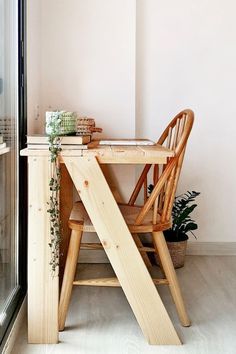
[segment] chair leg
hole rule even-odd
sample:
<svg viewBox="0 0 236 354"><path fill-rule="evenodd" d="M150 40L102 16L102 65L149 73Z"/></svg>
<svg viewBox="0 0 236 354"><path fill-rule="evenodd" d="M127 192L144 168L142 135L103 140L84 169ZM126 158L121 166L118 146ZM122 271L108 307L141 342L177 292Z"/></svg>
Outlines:
<svg viewBox="0 0 236 354"><path fill-rule="evenodd" d="M177 276L173 265L165 239L163 232L153 232L153 241L155 246L158 250L159 255L167 280L168 280L171 293L182 325L185 326L190 326L190 321L186 311Z"/></svg>
<svg viewBox="0 0 236 354"><path fill-rule="evenodd" d="M163 277L164 278L166 277L162 264L161 260L160 259L159 253L157 247L155 247L155 252L154 256L155 254L155 259L158 266L160 270Z"/></svg>
<svg viewBox="0 0 236 354"><path fill-rule="evenodd" d="M152 265L147 253L147 252L142 251L140 252L146 266L149 270L152 268ZM139 234L132 234L132 235L137 247L143 247L143 245L138 235Z"/></svg>
<svg viewBox="0 0 236 354"><path fill-rule="evenodd" d="M64 274L63 278L61 291L59 305L59 331L63 331L65 326L65 322L68 310L70 300L72 291L73 283L75 275L78 258L80 246L82 235L82 231L72 230L69 244L66 262Z"/></svg>

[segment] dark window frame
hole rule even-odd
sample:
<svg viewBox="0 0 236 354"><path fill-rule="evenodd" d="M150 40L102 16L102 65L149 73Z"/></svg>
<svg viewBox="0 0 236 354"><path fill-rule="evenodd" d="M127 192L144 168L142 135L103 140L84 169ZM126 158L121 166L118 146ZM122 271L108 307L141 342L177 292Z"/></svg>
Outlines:
<svg viewBox="0 0 236 354"><path fill-rule="evenodd" d="M19 216L18 254L18 271L19 287L13 297L9 306L5 325L1 327L0 334L0 353L4 346L8 336L26 293L27 287L27 204L28 206L27 197L27 163L26 158L19 157L20 150L26 147L27 121L27 105L26 96L27 92L26 63L26 0L18 0L18 98L19 104L18 108L19 116L18 144L19 148L18 154L19 158L19 202L18 206Z"/></svg>

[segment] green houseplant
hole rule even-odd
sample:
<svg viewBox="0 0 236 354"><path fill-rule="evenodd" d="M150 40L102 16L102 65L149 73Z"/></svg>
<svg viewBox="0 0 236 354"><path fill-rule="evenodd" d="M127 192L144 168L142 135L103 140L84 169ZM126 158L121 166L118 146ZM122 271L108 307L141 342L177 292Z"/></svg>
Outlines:
<svg viewBox="0 0 236 354"><path fill-rule="evenodd" d="M51 177L49 183L49 187L50 193L47 212L49 213L50 219L50 239L49 246L51 250L51 258L50 263L53 275L58 275L60 252L60 244L62 232L61 233L60 210L59 202L60 184L61 175L60 172L60 164L58 158L59 154L61 150L61 136L75 134L76 115L74 112L58 111L54 111L52 112L46 112L46 133L48 136L49 149L50 153L51 169Z"/></svg>
<svg viewBox="0 0 236 354"><path fill-rule="evenodd" d="M200 193L193 191L192 192L188 191L186 193L176 197L175 198L172 211L172 225L171 229L165 231L165 237L168 242L175 242L188 240L188 235L189 231L196 239L196 237L193 232L195 230L199 227L193 219L192 219L190 215L197 206L198 205L194 203L196 198Z"/></svg>
<svg viewBox="0 0 236 354"><path fill-rule="evenodd" d="M196 238L193 231L198 229L197 223L192 219L191 214L197 206L195 199L201 194L198 192L192 191L188 191L180 196L175 197L172 212L172 227L164 232L164 234L171 257L175 268L179 268L184 266L187 245L187 241L189 238L189 234L191 234ZM153 188L153 185L149 185L148 189L149 189L150 194Z"/></svg>
<svg viewBox="0 0 236 354"><path fill-rule="evenodd" d="M197 206L194 199L201 193L193 191L189 191L184 194L176 197L173 205L172 214L172 225L171 229L164 231L165 239L166 239L168 248L175 268L179 268L184 266L187 245L188 235L189 233L196 237L192 231L197 230L198 226L196 222L191 218L191 214Z"/></svg>

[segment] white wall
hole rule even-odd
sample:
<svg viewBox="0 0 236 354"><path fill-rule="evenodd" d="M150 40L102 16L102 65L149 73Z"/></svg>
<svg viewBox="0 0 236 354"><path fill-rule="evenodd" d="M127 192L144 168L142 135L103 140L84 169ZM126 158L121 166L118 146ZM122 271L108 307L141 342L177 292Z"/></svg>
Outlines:
<svg viewBox="0 0 236 354"><path fill-rule="evenodd" d="M94 116L98 124L104 128L104 132L117 137L123 135L129 137L135 135L135 0L68 0L64 1L52 0L28 1L29 12L28 16L30 45L29 60L29 71L35 61L35 44L40 50L40 62L39 67L41 88L39 98L40 102L36 101L36 97L31 98L35 106L39 103L42 115L40 130L44 131L43 122L44 112L49 109L62 109L75 110L81 115ZM35 35L37 24L32 26L32 17L35 18L35 12L40 8L37 16L41 18L40 29L40 34L35 41L31 40ZM33 104L28 116L33 116ZM37 10L32 6L37 4ZM32 132L34 127L30 126ZM34 57L32 62L32 53Z"/></svg>
<svg viewBox="0 0 236 354"><path fill-rule="evenodd" d="M45 111L53 109L64 109L78 112L78 115L94 117L98 126L104 129L103 135L111 137L135 137L135 5L135 0L59 0L36 0L28 2L28 112L29 121L28 134L44 132ZM130 194L134 181L134 172L133 168L126 167L126 173L120 172L121 167L117 166L116 170L124 198ZM38 111L41 118L37 119Z"/></svg>
<svg viewBox="0 0 236 354"><path fill-rule="evenodd" d="M196 119L188 147L179 188L179 192L190 190L201 191L198 210L195 215L199 224L198 241L235 241L234 216L236 209L236 167L235 161L236 141L234 96L236 91L236 48L235 41L236 23L234 19L236 5L233 0L221 1L217 0L199 1L121 0L35 0L28 2L29 10L28 17L30 42L28 55L29 71L29 109L30 133L43 130L44 111L50 108L63 108L77 111L82 115L92 115L103 128L105 136L142 137L157 138L169 120L182 108L191 108L195 111ZM35 106L40 103L41 121L33 123ZM30 85L39 87L38 96L30 89ZM126 185L129 176L123 173L122 185ZM136 41L135 38L135 20L136 22ZM35 14L38 19L33 21Z"/></svg>
<svg viewBox="0 0 236 354"><path fill-rule="evenodd" d="M41 101L41 36L41 5L39 0L33 0L31 1L27 1L27 93L28 97L27 101L28 125L28 134L36 133L40 133L42 128Z"/></svg>
<svg viewBox="0 0 236 354"><path fill-rule="evenodd" d="M236 210L236 166L235 162L236 146L236 107L235 103L236 81L236 44L235 40L236 26L235 18L236 4L233 0L222 1L210 0L190 1L186 0L174 1L137 0L137 33L138 37L137 46L137 131L139 135L148 136L154 139L163 128L169 118L184 108L192 108L196 116L195 124L190 138L180 183L179 192L183 192L187 190L196 190L202 193L199 202L199 208L195 215L199 224L198 241L235 241L234 221Z"/></svg>

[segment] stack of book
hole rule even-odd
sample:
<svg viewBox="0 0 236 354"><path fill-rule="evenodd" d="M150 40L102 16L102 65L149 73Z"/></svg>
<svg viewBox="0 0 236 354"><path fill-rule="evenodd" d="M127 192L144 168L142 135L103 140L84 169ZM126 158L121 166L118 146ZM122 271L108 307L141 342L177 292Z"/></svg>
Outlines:
<svg viewBox="0 0 236 354"><path fill-rule="evenodd" d="M87 145L90 141L91 137L89 136L60 136L61 148L64 149L79 149L77 150L83 149L87 149L89 145ZM30 149L48 149L49 147L49 140L48 142L49 137L46 135L31 135L27 136L27 147Z"/></svg>

